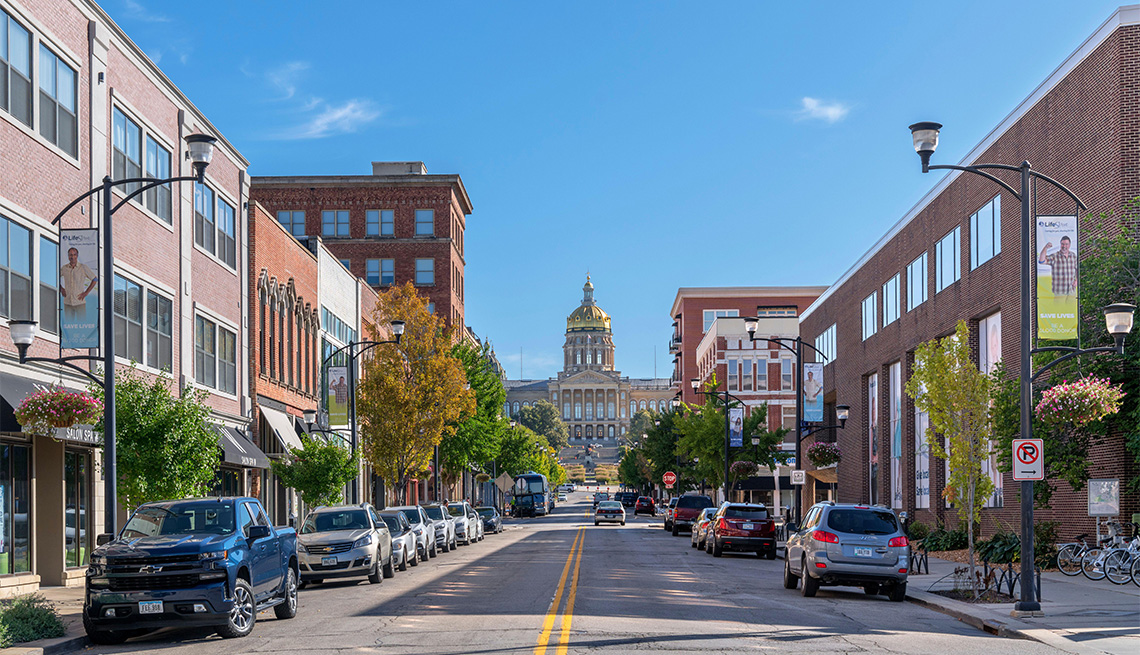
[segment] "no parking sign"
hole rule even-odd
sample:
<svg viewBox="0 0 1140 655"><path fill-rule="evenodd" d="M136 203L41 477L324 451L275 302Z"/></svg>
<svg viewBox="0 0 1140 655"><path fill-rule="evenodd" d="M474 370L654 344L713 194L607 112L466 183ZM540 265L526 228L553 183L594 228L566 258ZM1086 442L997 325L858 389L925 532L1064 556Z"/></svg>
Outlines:
<svg viewBox="0 0 1140 655"><path fill-rule="evenodd" d="M1012 441L1013 455L1013 478L1017 481L1036 481L1043 480L1044 476L1043 439L1016 439Z"/></svg>

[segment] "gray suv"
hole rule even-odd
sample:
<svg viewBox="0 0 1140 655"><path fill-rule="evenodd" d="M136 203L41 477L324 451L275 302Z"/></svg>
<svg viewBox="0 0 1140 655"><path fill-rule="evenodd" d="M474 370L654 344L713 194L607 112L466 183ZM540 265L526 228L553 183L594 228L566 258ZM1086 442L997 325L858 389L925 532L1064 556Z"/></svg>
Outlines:
<svg viewBox="0 0 1140 655"><path fill-rule="evenodd" d="M908 540L894 513L886 507L823 502L812 506L805 516L802 526L790 526L786 547L784 587L793 590L802 581L802 596L813 597L820 586L860 586L870 595L882 593L897 603L905 600L909 554Z"/></svg>
<svg viewBox="0 0 1140 655"><path fill-rule="evenodd" d="M379 518L371 505L317 507L308 515L299 532L297 548L300 562L301 588L311 582L318 583L325 579L358 576L366 576L371 583L380 583L384 577L392 577L393 569L391 538L387 525Z"/></svg>

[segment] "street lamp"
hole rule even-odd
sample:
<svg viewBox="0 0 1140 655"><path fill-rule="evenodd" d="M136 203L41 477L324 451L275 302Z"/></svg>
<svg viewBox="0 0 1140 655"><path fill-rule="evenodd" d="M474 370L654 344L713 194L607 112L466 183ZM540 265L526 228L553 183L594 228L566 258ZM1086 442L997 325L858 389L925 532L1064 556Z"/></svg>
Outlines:
<svg viewBox="0 0 1140 655"><path fill-rule="evenodd" d="M1033 169L1028 161L1023 161L1019 167L1006 164L929 165L929 161L937 146L941 124L933 122L919 122L910 126L915 149L921 159L923 173L933 170L954 170L978 175L995 182L1021 202L1020 320L1021 324L1020 349L1020 421L1019 436L1024 439L1032 438L1032 392L1034 380L1060 362L1093 352L1113 352L1122 355L1124 338L1131 331L1134 307L1122 302L1104 308L1106 325L1115 342L1115 346L1088 348L1060 346L1033 348L1032 292L1034 281L1035 259L1032 245L1032 200L1031 183L1034 178L1048 183L1068 196L1076 205L1078 213L1087 209L1086 205L1071 191L1055 180ZM1035 592L1034 565L1034 534L1033 481L1021 481L1021 598L1015 605L1015 612L1040 613L1041 607ZM1058 352L1066 354L1051 361L1034 374L1032 366L1032 355L1041 352ZM1020 173L1020 192L992 174L988 170L1014 171Z"/></svg>
<svg viewBox="0 0 1140 655"><path fill-rule="evenodd" d="M191 134L184 138L194 172L193 176L179 176L162 179L150 177L138 177L115 180L108 175L104 176L101 184L76 198L55 216L50 225L58 225L64 215L73 208L96 194L102 194L102 280L103 342L100 356L81 355L57 358L27 357L25 353L35 338L36 324L30 321L11 322L17 324L11 335L19 353L21 363L36 362L51 363L77 370L104 388L103 436L104 440L105 468L104 474L105 486L104 496L105 526L106 533L117 534L117 476L115 402L115 370L114 262L112 217L115 212L131 200L151 189L175 182L204 182L205 171L212 159L216 137L200 134ZM103 377L102 382L89 371L81 368L72 362L81 361L103 361ZM111 193L115 187L138 184L137 188L127 190L126 196L115 205Z"/></svg>
<svg viewBox="0 0 1140 655"><path fill-rule="evenodd" d="M335 350L325 357L320 368L323 378L327 367L333 358L343 352L347 351L349 367L349 406L350 444L352 455L356 454L358 441L357 436L358 430L356 412L356 358L370 349L381 345L390 344L398 345L405 328L405 322L401 320L391 320L390 325L394 339L383 341L351 341L346 345ZM359 474L352 481L350 492L352 505L359 502ZM438 479L438 450L436 456L436 475ZM315 410L307 410L306 417L310 411L315 415Z"/></svg>

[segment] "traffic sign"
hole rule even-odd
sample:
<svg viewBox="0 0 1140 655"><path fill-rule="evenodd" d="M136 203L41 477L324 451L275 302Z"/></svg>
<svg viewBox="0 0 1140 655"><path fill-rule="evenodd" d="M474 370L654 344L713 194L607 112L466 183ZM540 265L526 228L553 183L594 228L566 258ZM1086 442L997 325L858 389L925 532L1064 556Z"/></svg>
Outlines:
<svg viewBox="0 0 1140 655"><path fill-rule="evenodd" d="M804 470L791 470L791 484L796 485L804 485L806 482L806 476Z"/></svg>
<svg viewBox="0 0 1140 655"><path fill-rule="evenodd" d="M502 473L495 481L496 486L501 492L505 493L510 490L514 483L513 478L505 473Z"/></svg>
<svg viewBox="0 0 1140 655"><path fill-rule="evenodd" d="M668 471L663 474L663 481L667 486L667 488L672 488L676 481L677 477L675 473L676 472Z"/></svg>
<svg viewBox="0 0 1140 655"><path fill-rule="evenodd" d="M1013 439L1013 477L1015 481L1038 481L1044 479L1044 464L1043 453L1044 447L1042 439Z"/></svg>
<svg viewBox="0 0 1140 655"><path fill-rule="evenodd" d="M673 489L674 485L670 484L667 484L666 487L666 489Z"/></svg>

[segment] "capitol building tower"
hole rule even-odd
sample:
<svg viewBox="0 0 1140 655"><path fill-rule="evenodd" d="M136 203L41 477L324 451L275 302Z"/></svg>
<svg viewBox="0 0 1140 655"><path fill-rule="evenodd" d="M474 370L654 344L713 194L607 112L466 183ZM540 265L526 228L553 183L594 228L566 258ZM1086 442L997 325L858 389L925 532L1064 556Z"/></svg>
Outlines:
<svg viewBox="0 0 1140 655"><path fill-rule="evenodd" d="M613 444L628 431L631 417L639 410L666 411L668 400L674 395L668 379L633 379L623 376L615 367L615 351L610 316L597 303L594 297L594 286L588 274L580 305L567 316L563 348L563 367L556 377L543 380L507 380L507 415L514 416L522 408L544 399L556 407L568 428L571 442L608 442Z"/></svg>

